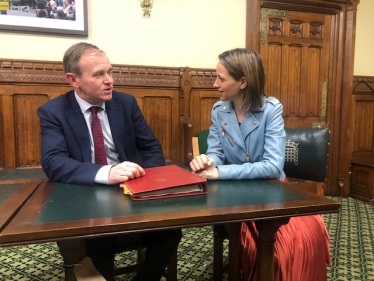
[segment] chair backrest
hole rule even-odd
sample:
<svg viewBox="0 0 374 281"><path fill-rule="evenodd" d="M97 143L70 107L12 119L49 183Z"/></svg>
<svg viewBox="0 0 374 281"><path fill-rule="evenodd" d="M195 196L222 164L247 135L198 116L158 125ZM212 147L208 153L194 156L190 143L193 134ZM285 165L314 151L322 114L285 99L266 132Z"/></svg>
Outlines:
<svg viewBox="0 0 374 281"><path fill-rule="evenodd" d="M207 139L209 134L209 130L203 130L198 133L197 136L192 138L192 153L193 157L195 157L201 154L205 154L207 150L208 146L207 143Z"/></svg>
<svg viewBox="0 0 374 281"><path fill-rule="evenodd" d="M327 163L328 155L330 131L326 128L322 129L316 128L296 128L294 129L285 129L286 133L286 141L285 160L284 171L287 177L323 182L326 178Z"/></svg>
<svg viewBox="0 0 374 281"><path fill-rule="evenodd" d="M284 171L287 177L323 182L326 178L327 163L330 133L328 129L308 128L299 128L291 129L285 128L286 135L285 158ZM198 136L193 138L193 155L194 157L207 151L207 138L210 130L203 130L196 135Z"/></svg>

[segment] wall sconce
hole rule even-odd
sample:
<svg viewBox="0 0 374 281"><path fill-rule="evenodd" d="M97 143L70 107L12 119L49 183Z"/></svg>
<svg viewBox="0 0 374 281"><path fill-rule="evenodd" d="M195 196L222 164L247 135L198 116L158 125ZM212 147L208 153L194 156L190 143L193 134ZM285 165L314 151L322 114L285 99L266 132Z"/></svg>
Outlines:
<svg viewBox="0 0 374 281"><path fill-rule="evenodd" d="M140 0L140 5L143 11L143 17L146 18L150 18L151 12L153 5L153 0Z"/></svg>

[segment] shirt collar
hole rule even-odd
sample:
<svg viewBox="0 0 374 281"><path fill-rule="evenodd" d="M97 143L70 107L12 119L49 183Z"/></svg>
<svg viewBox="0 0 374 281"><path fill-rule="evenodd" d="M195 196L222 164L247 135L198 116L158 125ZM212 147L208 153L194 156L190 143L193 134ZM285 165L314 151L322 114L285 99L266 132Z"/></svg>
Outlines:
<svg viewBox="0 0 374 281"><path fill-rule="evenodd" d="M104 102L99 104L93 105L80 98L74 90L75 97L82 112L83 113L84 113L88 110L93 106L97 106L102 108L105 112L105 104Z"/></svg>

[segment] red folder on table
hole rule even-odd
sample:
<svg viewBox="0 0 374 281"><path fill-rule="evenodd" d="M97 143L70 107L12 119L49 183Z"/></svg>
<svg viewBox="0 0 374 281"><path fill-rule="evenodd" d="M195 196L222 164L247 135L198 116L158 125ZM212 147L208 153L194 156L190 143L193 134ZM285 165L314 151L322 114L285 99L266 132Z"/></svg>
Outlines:
<svg viewBox="0 0 374 281"><path fill-rule="evenodd" d="M143 200L158 199L174 197L187 196L205 194L207 193L207 181L196 175L174 164L170 165L151 168L145 168L145 176L127 181L121 184L125 194L129 194L133 200Z"/></svg>

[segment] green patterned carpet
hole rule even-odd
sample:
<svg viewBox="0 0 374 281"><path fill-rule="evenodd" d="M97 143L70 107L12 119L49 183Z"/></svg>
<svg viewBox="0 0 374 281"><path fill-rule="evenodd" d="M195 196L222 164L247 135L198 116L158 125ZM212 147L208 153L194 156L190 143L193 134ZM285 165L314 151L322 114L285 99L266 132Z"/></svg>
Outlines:
<svg viewBox="0 0 374 281"><path fill-rule="evenodd" d="M342 208L339 214L324 215L324 219L330 235L331 243L331 254L334 266L328 267L328 276L330 281L360 280L374 280L374 207L351 198L331 197L342 203ZM22 281L37 280L60 281L64 280L62 262L55 243L0 248L0 281ZM212 267L213 263L212 248L212 231L210 227L192 228L182 230L184 234L178 250L178 280L189 281L203 281L212 280ZM135 253L129 253L116 256L116 262L120 264L131 264L135 257ZM117 281L124 281L131 280L131 275L117 277ZM227 257L227 248L224 256Z"/></svg>

